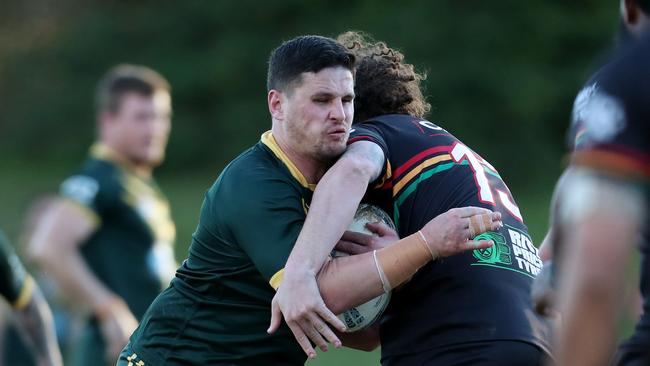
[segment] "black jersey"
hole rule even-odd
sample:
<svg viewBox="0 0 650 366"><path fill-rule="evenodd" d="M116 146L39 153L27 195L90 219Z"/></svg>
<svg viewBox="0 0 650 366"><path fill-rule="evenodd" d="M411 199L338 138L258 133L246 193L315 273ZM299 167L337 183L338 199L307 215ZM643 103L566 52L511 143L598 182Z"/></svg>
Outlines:
<svg viewBox="0 0 650 366"><path fill-rule="evenodd" d="M478 239L492 239L496 243L493 247L461 254L432 262L420 270L411 281L396 291L381 323L382 363L390 363L391 357L425 351L462 343L503 340L525 341L548 351L547 335L548 327L533 311L530 290L532 280L541 269L542 264L512 195L495 168L479 155L442 128L428 121L405 115L385 115L353 126L350 143L362 140L372 141L381 147L386 158L383 175L365 197L369 202L377 205L392 214L401 238L414 233L436 216L456 207L479 206L502 212L504 227L498 231L481 234Z"/></svg>
<svg viewBox="0 0 650 366"><path fill-rule="evenodd" d="M569 138L570 144L573 150L572 161L574 165L588 167L608 176L614 176L636 185L645 192L645 206L649 209L650 153L650 38L646 37L635 44L621 50L601 69L595 74L578 95L575 101ZM637 324L635 332L624 348L638 354L637 350L643 350L644 358L650 357L650 222L646 221L640 243L641 257L641 291L643 298L643 314Z"/></svg>

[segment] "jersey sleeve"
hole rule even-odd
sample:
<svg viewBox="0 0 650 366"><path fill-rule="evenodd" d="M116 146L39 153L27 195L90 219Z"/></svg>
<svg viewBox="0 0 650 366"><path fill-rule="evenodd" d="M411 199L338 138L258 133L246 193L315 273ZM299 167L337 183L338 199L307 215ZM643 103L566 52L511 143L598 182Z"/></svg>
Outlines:
<svg viewBox="0 0 650 366"><path fill-rule="evenodd" d="M227 197L223 205L214 208L228 210L220 216L226 218L228 228L239 247L244 251L264 278L276 289L281 279L282 271L301 230L306 216L306 204L297 188L279 178L264 177L262 173L257 176L261 179L253 179L238 184L236 188L221 195Z"/></svg>
<svg viewBox="0 0 650 366"><path fill-rule="evenodd" d="M381 132L381 131L371 124L361 123L353 125L348 142L348 146L359 141L367 141L372 142L379 146L382 150L385 158L380 176L369 186L377 188L381 187L392 179L392 171L390 163L390 157L388 145Z"/></svg>
<svg viewBox="0 0 650 366"><path fill-rule="evenodd" d="M25 269L4 235L0 231L0 294L15 308L22 308L28 303L32 296L34 283L27 273Z"/></svg>
<svg viewBox="0 0 650 366"><path fill-rule="evenodd" d="M99 177L86 173L80 173L69 177L61 184L59 192L60 196L66 200L66 203L74 207L81 213L85 215L97 225L101 222L101 218L110 208L112 202L116 202L116 196L112 200L106 186L101 184Z"/></svg>
<svg viewBox="0 0 650 366"><path fill-rule="evenodd" d="M650 97L650 70L647 66L650 62L650 44L645 43L625 52L600 71L597 80L582 90L576 99L572 116L572 126L568 140L573 142L572 164L589 168L604 174L636 180L648 181L650 177L650 105L647 101Z"/></svg>

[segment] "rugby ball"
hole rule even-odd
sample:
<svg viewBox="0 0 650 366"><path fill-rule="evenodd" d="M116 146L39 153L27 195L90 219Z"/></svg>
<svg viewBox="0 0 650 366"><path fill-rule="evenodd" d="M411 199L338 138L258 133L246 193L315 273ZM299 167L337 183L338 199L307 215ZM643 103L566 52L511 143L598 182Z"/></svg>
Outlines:
<svg viewBox="0 0 650 366"><path fill-rule="evenodd" d="M363 329L374 323L381 315L390 301L390 293L384 293L379 296L363 304L354 307L338 315L338 318L342 320L346 326L348 332L355 332ZM387 213L375 206L362 203L358 208L352 222L348 228L351 231L372 235L373 233L366 229L366 223L381 222L395 230L395 226ZM331 254L333 258L349 255L346 253L334 250Z"/></svg>

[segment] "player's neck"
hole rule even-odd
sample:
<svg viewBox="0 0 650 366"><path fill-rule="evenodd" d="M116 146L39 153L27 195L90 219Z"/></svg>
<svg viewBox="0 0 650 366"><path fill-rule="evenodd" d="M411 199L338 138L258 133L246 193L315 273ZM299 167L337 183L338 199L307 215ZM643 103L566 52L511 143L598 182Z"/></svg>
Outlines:
<svg viewBox="0 0 650 366"><path fill-rule="evenodd" d="M153 168L150 164L146 164L129 158L126 154L121 153L118 148L117 148L108 142L104 141L100 141L93 146L93 154L98 157L109 160L125 169L142 178L147 179L151 178L153 170Z"/></svg>
<svg viewBox="0 0 650 366"><path fill-rule="evenodd" d="M300 153L292 148L291 144L286 143L283 138L274 135L277 144L305 178L309 184L315 184L320 180L327 170L328 166L326 163Z"/></svg>

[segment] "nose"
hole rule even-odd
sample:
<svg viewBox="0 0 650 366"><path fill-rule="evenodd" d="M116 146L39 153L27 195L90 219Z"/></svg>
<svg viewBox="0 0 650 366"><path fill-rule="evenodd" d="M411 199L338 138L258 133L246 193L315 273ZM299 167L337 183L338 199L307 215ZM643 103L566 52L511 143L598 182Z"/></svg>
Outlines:
<svg viewBox="0 0 650 366"><path fill-rule="evenodd" d="M342 100L338 99L332 103L332 108L330 111L330 119L334 120L338 122L344 121L346 117L346 114L344 106Z"/></svg>

